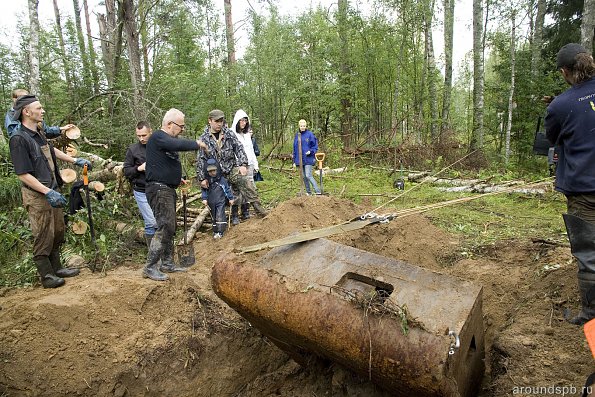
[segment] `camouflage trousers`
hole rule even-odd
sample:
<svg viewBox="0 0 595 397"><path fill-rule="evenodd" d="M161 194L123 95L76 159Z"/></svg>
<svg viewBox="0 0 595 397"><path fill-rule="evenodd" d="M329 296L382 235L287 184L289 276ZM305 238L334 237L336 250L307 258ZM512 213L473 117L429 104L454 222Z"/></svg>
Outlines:
<svg viewBox="0 0 595 397"><path fill-rule="evenodd" d="M257 192L255 188L249 183L247 177L240 174L238 167L234 167L229 174L225 176L231 186L234 195L236 200L234 205L238 205L250 203L260 200Z"/></svg>

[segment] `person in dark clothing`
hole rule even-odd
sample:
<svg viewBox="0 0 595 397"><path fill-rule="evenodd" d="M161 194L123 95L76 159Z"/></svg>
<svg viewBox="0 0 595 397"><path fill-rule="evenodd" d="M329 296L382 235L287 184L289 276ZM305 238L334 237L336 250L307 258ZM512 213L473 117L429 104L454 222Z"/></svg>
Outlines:
<svg viewBox="0 0 595 397"><path fill-rule="evenodd" d="M127 150L123 168L124 175L131 181L134 197L140 212L143 218L145 227L145 237L148 248L156 230L156 221L148 201L145 193L146 181L145 175L146 161L146 145L151 135L151 129L149 124L145 121L141 121L137 124L135 132L138 142L130 146Z"/></svg>
<svg viewBox="0 0 595 397"><path fill-rule="evenodd" d="M572 324L581 325L595 317L595 139L593 139L595 131L595 64L592 56L580 44L570 43L562 47L557 54L557 67L565 80L571 87L553 99L548 107L545 122L546 135L552 144L558 147L559 157L556 173L555 188L567 197L567 214L563 215L567 230L572 252L578 261L578 281L581 298L582 310L575 318L566 317Z"/></svg>
<svg viewBox="0 0 595 397"><path fill-rule="evenodd" d="M146 150L146 184L145 193L157 222L157 229L151 242L146 262L142 275L156 281L164 281L169 278L164 272L177 272L186 270L176 266L173 260L173 240L176 228L176 189L182 182L182 168L178 151L191 151L207 147L198 140L183 139L177 137L185 130L184 115L179 109L170 109L165 114L162 123L161 129L153 132L147 143Z"/></svg>
<svg viewBox="0 0 595 397"><path fill-rule="evenodd" d="M87 160L79 158L74 158L53 147L47 140L44 133L38 126L43 122L44 110L38 99L32 95L23 95L14 103L15 118L20 121L19 128L11 137L9 143L10 153L15 172L22 183L21 189L23 204L28 212L33 238L33 257L44 288L54 288L62 286L65 282L63 278L79 275L79 269L63 268L60 258L60 247L64 240L65 225L62 207L66 205L66 199L59 191L62 182L56 159L75 164L82 167L86 165L91 169L91 163Z"/></svg>
<svg viewBox="0 0 595 397"><path fill-rule="evenodd" d="M227 181L221 174L221 170L216 160L212 158L207 160L206 170L207 172L208 188L202 188L202 200L204 205L208 205L210 210L211 216L213 220L213 237L217 239L221 238L225 232L227 225L225 214L225 207L227 203L234 206L234 197Z"/></svg>
<svg viewBox="0 0 595 397"><path fill-rule="evenodd" d="M12 99L13 105L7 112L5 116L5 129L9 139L20 127L20 123L19 119L14 117L15 112L14 105L18 97L29 94L28 90L22 89L15 89L12 93ZM41 122L41 128L47 138L50 139L60 136L62 131L67 130L75 126L72 124L68 124L62 127L58 126L47 126L45 122Z"/></svg>

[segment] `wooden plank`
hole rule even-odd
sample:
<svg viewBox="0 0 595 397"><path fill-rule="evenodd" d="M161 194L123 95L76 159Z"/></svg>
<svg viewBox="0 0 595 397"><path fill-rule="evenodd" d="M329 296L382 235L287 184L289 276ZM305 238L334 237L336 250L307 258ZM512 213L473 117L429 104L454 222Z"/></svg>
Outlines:
<svg viewBox="0 0 595 397"><path fill-rule="evenodd" d="M245 253L253 252L268 248L272 248L290 244L292 244L312 240L355 230L360 229L370 224L379 222L382 219L376 218L370 218L366 219L358 219L348 222L319 229L309 231L267 242L251 246L240 248L238 252Z"/></svg>

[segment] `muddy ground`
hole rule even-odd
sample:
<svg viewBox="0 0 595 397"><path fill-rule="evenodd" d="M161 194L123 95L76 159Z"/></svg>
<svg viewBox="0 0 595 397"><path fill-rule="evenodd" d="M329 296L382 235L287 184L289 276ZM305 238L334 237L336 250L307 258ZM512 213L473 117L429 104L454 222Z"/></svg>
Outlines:
<svg viewBox="0 0 595 397"><path fill-rule="evenodd" d="M69 279L64 287L47 291L40 287L4 290L0 294L0 396L53 396L62 395L107 396L380 396L391 395L336 365L318 365L314 368L302 368L260 334L215 295L210 287L210 269L217 257L233 249L340 222L365 211L353 203L330 197L301 197L282 203L263 219L253 218L230 230L222 240L214 241L206 228L195 243L197 262L187 273L173 275L167 283L154 282L140 277L141 263L125 263L103 274L83 270L80 276ZM425 216L415 215L330 238L335 241L474 282L483 286L483 308L486 339L486 370L479 396L539 395L521 392L521 387L558 386L581 388L587 376L594 370L593 359L580 329L563 321L561 307L578 308L576 269L566 243L556 244L526 240L502 241L469 258L462 254L463 242L437 228ZM265 252L249 254L249 260L257 261ZM545 265L560 265L552 270Z"/></svg>

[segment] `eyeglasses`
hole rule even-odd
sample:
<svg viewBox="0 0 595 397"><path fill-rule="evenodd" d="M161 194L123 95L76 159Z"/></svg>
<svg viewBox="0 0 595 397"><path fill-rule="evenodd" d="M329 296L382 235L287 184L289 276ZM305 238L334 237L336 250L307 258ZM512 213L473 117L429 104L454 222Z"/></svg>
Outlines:
<svg viewBox="0 0 595 397"><path fill-rule="evenodd" d="M177 126L182 130L186 129L185 128L185 124L179 124L173 121L170 122L174 124Z"/></svg>

